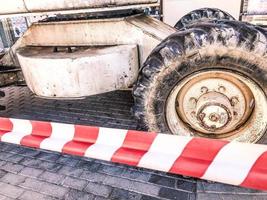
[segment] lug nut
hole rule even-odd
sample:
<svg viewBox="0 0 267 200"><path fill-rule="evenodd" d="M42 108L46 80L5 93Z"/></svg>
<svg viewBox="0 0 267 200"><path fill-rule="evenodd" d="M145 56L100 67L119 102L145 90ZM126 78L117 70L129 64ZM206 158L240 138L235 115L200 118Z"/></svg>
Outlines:
<svg viewBox="0 0 267 200"><path fill-rule="evenodd" d="M232 97L231 100L231 105L234 106L238 104L239 102L238 98L236 97Z"/></svg>
<svg viewBox="0 0 267 200"><path fill-rule="evenodd" d="M205 113L200 113L198 116L198 117L200 121L204 121L203 120L205 117L206 116Z"/></svg>
<svg viewBox="0 0 267 200"><path fill-rule="evenodd" d="M205 87L201 87L201 92L203 93L207 93L208 92L208 88L204 86Z"/></svg>
<svg viewBox="0 0 267 200"><path fill-rule="evenodd" d="M192 96L189 100L190 104L192 107L193 108L195 108L197 104L197 99L193 97Z"/></svg>
<svg viewBox="0 0 267 200"><path fill-rule="evenodd" d="M191 117L195 118L196 114L196 112L194 111L191 112Z"/></svg>
<svg viewBox="0 0 267 200"><path fill-rule="evenodd" d="M223 86L221 86L218 88L219 92L224 93L226 90L227 89Z"/></svg>

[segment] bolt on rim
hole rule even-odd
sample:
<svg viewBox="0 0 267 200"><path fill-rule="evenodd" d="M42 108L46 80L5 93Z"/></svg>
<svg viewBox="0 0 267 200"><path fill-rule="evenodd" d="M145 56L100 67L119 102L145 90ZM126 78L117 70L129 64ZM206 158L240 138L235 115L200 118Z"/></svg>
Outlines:
<svg viewBox="0 0 267 200"><path fill-rule="evenodd" d="M255 143L264 135L267 123L267 102L265 94L259 86L252 80L240 74L222 70L210 70L196 73L183 79L172 91L169 96L166 105L166 120L170 130L173 134L182 135L198 136L219 139L234 140L244 142Z"/></svg>

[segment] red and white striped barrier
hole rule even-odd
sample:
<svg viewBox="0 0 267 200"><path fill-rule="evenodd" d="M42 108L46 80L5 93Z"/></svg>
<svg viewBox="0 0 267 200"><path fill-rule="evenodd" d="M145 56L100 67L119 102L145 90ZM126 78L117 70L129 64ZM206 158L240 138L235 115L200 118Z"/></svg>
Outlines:
<svg viewBox="0 0 267 200"><path fill-rule="evenodd" d="M267 146L255 144L244 144L233 142L186 137L126 130L103 128L66 124L34 121L14 119L0 118L0 141L60 152L120 163L167 172L235 185L262 190L267 190Z"/></svg>

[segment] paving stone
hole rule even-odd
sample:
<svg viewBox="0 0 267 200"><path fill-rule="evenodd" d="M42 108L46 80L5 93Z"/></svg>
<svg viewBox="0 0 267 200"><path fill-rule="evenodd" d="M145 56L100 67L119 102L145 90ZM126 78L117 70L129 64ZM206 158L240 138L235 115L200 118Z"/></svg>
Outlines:
<svg viewBox="0 0 267 200"><path fill-rule="evenodd" d="M38 169L47 170L53 172L54 172L58 171L61 167L61 165L56 163L49 162L41 160L34 159L28 158L25 159L20 163L29 167L38 168Z"/></svg>
<svg viewBox="0 0 267 200"><path fill-rule="evenodd" d="M49 195L53 197L59 198L63 198L64 196L68 191L68 189L57 185L48 183L34 179L30 178L28 178L21 184L20 185L21 187L30 189L37 192L44 194Z"/></svg>
<svg viewBox="0 0 267 200"><path fill-rule="evenodd" d="M96 183L89 182L85 189L84 190L89 193L91 193L98 196L102 196L107 198L110 194L112 190L112 187L109 186Z"/></svg>
<svg viewBox="0 0 267 200"><path fill-rule="evenodd" d="M141 200L161 200L162 198L161 199L159 198L149 196L143 195L141 198Z"/></svg>
<svg viewBox="0 0 267 200"><path fill-rule="evenodd" d="M122 174L124 170L124 169L121 168L116 166L108 165L99 165L98 170L97 168L97 172L103 173L111 175L118 176Z"/></svg>
<svg viewBox="0 0 267 200"><path fill-rule="evenodd" d="M8 160L9 162L18 163L24 159L25 157L21 155L13 154L9 157L8 156Z"/></svg>
<svg viewBox="0 0 267 200"><path fill-rule="evenodd" d="M25 181L26 177L20 175L9 173L5 174L0 180L1 182L5 182L5 183L13 185L17 185Z"/></svg>
<svg viewBox="0 0 267 200"><path fill-rule="evenodd" d="M24 200L53 200L54 198L47 195L41 194L36 192L30 191L26 191L17 199Z"/></svg>
<svg viewBox="0 0 267 200"><path fill-rule="evenodd" d="M1 178L7 174L7 172L3 170L0 170L0 178Z"/></svg>
<svg viewBox="0 0 267 200"><path fill-rule="evenodd" d="M46 171L47 172L45 172L39 176L39 180L40 179L47 182L51 183L58 184L62 183L63 179L64 181L65 175L57 174L59 173L54 173Z"/></svg>
<svg viewBox="0 0 267 200"><path fill-rule="evenodd" d="M66 177L62 184L63 185L67 187L68 187L79 190L83 190L87 184L88 182L84 180L76 178L70 177Z"/></svg>
<svg viewBox="0 0 267 200"><path fill-rule="evenodd" d="M108 185L112 185L113 187L117 187L123 189L124 189L138 193L145 194L153 196L157 196L159 192L160 188L160 186L158 186L146 183L139 182L133 181L126 179L118 177L107 176L105 180L104 179L104 183Z"/></svg>
<svg viewBox="0 0 267 200"><path fill-rule="evenodd" d="M11 163L12 162L6 162L4 165L0 166L0 170L1 169L8 172L17 173L21 171L24 167L23 165Z"/></svg>
<svg viewBox="0 0 267 200"><path fill-rule="evenodd" d="M95 200L95 199L94 195L86 193L87 192L83 192L78 190L71 189L65 196L64 199L67 200Z"/></svg>
<svg viewBox="0 0 267 200"><path fill-rule="evenodd" d="M81 178L87 180L91 182L103 183L104 179L105 181L106 175L95 172L88 171L84 170L86 171L83 171L80 177Z"/></svg>
<svg viewBox="0 0 267 200"><path fill-rule="evenodd" d="M43 173L43 170L30 167L25 167L25 168L21 170L20 174L24 176L32 177L36 178L41 174Z"/></svg>
<svg viewBox="0 0 267 200"><path fill-rule="evenodd" d="M14 198L18 198L24 191L22 188L8 184L1 182L0 185L0 194L4 195L8 197Z"/></svg>
<svg viewBox="0 0 267 200"><path fill-rule="evenodd" d="M148 182L161 185L164 186L170 187L174 188L175 186L175 184L176 180L172 178L160 176L155 174L153 174L148 181Z"/></svg>
<svg viewBox="0 0 267 200"><path fill-rule="evenodd" d="M126 190L115 188L114 188L110 196L108 197L111 199L120 199L135 200L140 200L142 197L142 195L137 193L131 192Z"/></svg>
<svg viewBox="0 0 267 200"><path fill-rule="evenodd" d="M143 171L139 170L135 170L131 168L128 168L124 170L123 171L121 175L121 176L126 178L135 180L148 181L150 179L151 175L151 173L146 173Z"/></svg>
<svg viewBox="0 0 267 200"><path fill-rule="evenodd" d="M184 180L179 179L177 180L176 181L176 188L179 190L183 190L188 191L193 193L196 192L197 188L197 183L195 182Z"/></svg>
<svg viewBox="0 0 267 200"><path fill-rule="evenodd" d="M267 199L267 195L257 195L253 194L251 195L243 194L225 194L207 193L198 193L197 196L197 200L208 200L212 199L221 200L265 200Z"/></svg>
<svg viewBox="0 0 267 200"><path fill-rule="evenodd" d="M159 197L168 199L183 200L190 200L190 194L188 192L180 191L168 188L161 188L159 192Z"/></svg>
<svg viewBox="0 0 267 200"><path fill-rule="evenodd" d="M13 200L13 198L10 198L0 194L0 200Z"/></svg>
<svg viewBox="0 0 267 200"><path fill-rule="evenodd" d="M73 167L77 165L77 164L80 160L79 159L74 157L75 156L63 155L61 156L60 156L56 162L62 164Z"/></svg>
<svg viewBox="0 0 267 200"><path fill-rule="evenodd" d="M54 162L58 160L60 156L60 154L56 153L48 152L50 153L46 152L40 152L35 158L42 160L51 161L49 162Z"/></svg>
<svg viewBox="0 0 267 200"><path fill-rule="evenodd" d="M197 184L197 191L200 192L218 193L222 193L235 194L240 193L247 194L256 193L261 194L259 193L267 194L267 192L256 190L245 188L241 188L241 187L224 184L218 183L210 183L206 181L199 181Z"/></svg>
<svg viewBox="0 0 267 200"><path fill-rule="evenodd" d="M64 166L60 168L58 172L60 174L69 176L78 177L81 175L84 170L79 168L67 166Z"/></svg>
<svg viewBox="0 0 267 200"><path fill-rule="evenodd" d="M78 168L82 168L86 170L88 170L92 172L94 172L98 171L98 170L101 166L101 164L93 161L89 161L81 160L77 163L76 167Z"/></svg>

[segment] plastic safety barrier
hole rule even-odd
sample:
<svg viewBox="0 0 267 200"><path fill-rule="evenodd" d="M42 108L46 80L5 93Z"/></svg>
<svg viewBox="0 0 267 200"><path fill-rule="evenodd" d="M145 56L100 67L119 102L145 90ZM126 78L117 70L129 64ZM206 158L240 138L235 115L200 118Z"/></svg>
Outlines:
<svg viewBox="0 0 267 200"><path fill-rule="evenodd" d="M116 129L94 127L77 125L34 121L16 119L0 118L0 141L28 146L29 147L38 148L70 154L82 156L135 166L177 174L224 183L262 190L267 190L267 146L256 144L245 144L234 142L177 136L171 135Z"/></svg>

